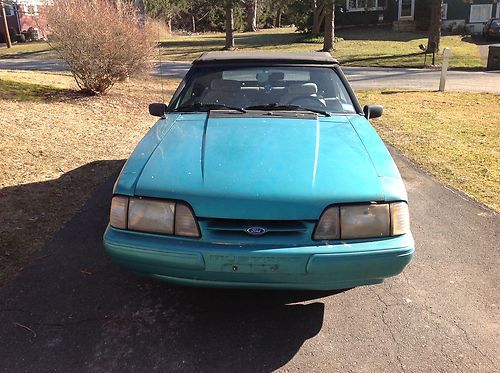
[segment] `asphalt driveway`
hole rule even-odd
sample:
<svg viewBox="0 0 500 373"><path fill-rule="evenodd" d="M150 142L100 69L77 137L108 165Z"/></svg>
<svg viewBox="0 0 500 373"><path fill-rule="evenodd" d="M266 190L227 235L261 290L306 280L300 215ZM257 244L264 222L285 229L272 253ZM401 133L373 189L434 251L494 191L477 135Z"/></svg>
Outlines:
<svg viewBox="0 0 500 373"><path fill-rule="evenodd" d="M71 221L49 241L36 260L0 291L0 371L123 372L139 371L246 372L288 371L417 372L492 372L500 370L499 285L499 238L500 226L498 215L437 182L400 157L395 156L410 194L412 226L417 245L416 257L405 272L381 285L357 288L335 294L288 293L209 290L177 287L140 278L112 264L103 253L101 237L106 225L112 179L105 183ZM118 170L122 162L115 162Z"/></svg>

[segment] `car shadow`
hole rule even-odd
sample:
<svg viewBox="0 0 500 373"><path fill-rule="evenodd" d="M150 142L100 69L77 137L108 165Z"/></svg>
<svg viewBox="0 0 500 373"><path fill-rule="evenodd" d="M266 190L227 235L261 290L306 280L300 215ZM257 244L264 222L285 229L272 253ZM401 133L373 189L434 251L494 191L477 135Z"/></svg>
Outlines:
<svg viewBox="0 0 500 373"><path fill-rule="evenodd" d="M412 57L422 56L422 65L424 65L424 59L425 53L423 52L416 52L414 53L404 54L384 56L375 56L359 58L347 58L342 60L342 63L347 65L351 63L377 61L386 61L397 60L401 58L405 58Z"/></svg>
<svg viewBox="0 0 500 373"><path fill-rule="evenodd" d="M81 99L85 99L89 97L89 95L84 93L80 90L64 88L59 88L47 85L37 84L27 82L23 82L0 78L0 98L4 99L13 100L24 102L45 102L49 103L58 102L73 102Z"/></svg>
<svg viewBox="0 0 500 373"><path fill-rule="evenodd" d="M3 342L0 370L11 371L151 371L155 370L212 371L272 371L283 366L295 356L305 341L319 333L323 325L324 305L320 298L334 295L338 292L300 292L208 289L181 287L155 281L138 276L113 264L105 254L102 245L102 236L107 224L111 190L122 161L99 161L63 175L65 188L77 187L96 169L114 168L114 175L98 188L82 209L49 240L31 263L4 287L0 289L0 338ZM49 182L11 187L8 193L16 193L28 199L42 190L52 190ZM46 194L37 194L49 204L54 203Z"/></svg>
<svg viewBox="0 0 500 373"><path fill-rule="evenodd" d="M25 58L36 58L43 57L47 55L54 55L55 53L56 52L50 49L47 49L48 50L22 52L14 54L6 54L0 55L0 59L6 59L13 60Z"/></svg>
<svg viewBox="0 0 500 373"><path fill-rule="evenodd" d="M59 177L44 181L4 187L0 189L0 220L3 224L0 224L0 288L7 279L26 265L49 238L82 207L96 187L105 182L123 166L125 160L107 160L87 163L70 171L62 172ZM34 162L44 162L45 153L28 150Z"/></svg>
<svg viewBox="0 0 500 373"><path fill-rule="evenodd" d="M382 26L376 26L372 27L359 27L339 29L335 35L346 40L355 40L388 41L409 42L409 41L426 38L427 34L420 32L395 32L392 27Z"/></svg>
<svg viewBox="0 0 500 373"><path fill-rule="evenodd" d="M486 45L493 44L494 42L490 40L487 40L483 37L479 35L473 35L475 36L469 35L461 38L461 41L477 45Z"/></svg>

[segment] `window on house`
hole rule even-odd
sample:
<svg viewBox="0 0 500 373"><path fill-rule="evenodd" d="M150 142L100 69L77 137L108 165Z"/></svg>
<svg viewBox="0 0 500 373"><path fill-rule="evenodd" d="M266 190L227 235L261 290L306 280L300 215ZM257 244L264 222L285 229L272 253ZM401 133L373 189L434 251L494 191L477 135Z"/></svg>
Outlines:
<svg viewBox="0 0 500 373"><path fill-rule="evenodd" d="M443 20L447 20L447 15L448 5L447 3L443 3L442 5L441 12L441 19Z"/></svg>
<svg viewBox="0 0 500 373"><path fill-rule="evenodd" d="M472 23L476 23L485 22L491 18L492 10L492 4L475 4L470 6L470 22Z"/></svg>
<svg viewBox="0 0 500 373"><path fill-rule="evenodd" d="M355 11L376 10L380 10L385 8L386 4L386 0L347 0L347 11Z"/></svg>

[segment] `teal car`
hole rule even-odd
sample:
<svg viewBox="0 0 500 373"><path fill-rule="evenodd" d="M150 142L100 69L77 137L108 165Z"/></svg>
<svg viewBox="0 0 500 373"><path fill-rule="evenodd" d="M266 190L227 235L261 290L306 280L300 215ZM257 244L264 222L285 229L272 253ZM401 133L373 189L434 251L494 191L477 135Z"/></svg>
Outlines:
<svg viewBox="0 0 500 373"><path fill-rule="evenodd" d="M216 287L333 290L379 283L402 272L414 254L414 242L410 229L406 189L397 168L386 147L368 120L382 115L382 107L375 105L361 107L336 61L328 53L268 53L210 52L196 60L168 104L150 104L150 114L161 117L140 142L124 166L114 186L109 224L103 238L106 252L119 265L146 276L179 284Z"/></svg>

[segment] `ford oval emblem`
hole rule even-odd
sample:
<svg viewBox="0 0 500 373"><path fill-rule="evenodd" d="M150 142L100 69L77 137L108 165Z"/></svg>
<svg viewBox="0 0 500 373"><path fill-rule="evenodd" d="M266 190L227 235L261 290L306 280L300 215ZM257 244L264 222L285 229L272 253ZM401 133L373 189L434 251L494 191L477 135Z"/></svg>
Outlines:
<svg viewBox="0 0 500 373"><path fill-rule="evenodd" d="M246 228L246 232L251 235L256 236L260 236L266 233L268 231L264 228L260 227L251 227L247 229Z"/></svg>

